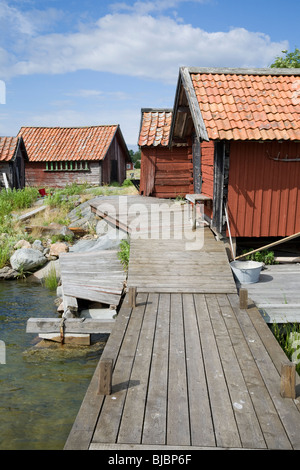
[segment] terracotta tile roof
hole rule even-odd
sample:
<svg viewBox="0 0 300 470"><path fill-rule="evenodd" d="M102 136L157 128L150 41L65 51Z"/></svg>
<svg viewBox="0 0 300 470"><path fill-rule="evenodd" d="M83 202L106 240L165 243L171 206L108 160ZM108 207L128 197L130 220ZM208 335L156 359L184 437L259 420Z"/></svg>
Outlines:
<svg viewBox="0 0 300 470"><path fill-rule="evenodd" d="M139 146L167 146L169 141L169 137L172 118L172 110L168 109L163 109L157 110L153 109L149 110L142 109L141 125L138 143Z"/></svg>
<svg viewBox="0 0 300 470"><path fill-rule="evenodd" d="M272 68L269 74L207 73L190 72L192 82L209 139L244 140L300 140L300 76L284 74L272 74Z"/></svg>
<svg viewBox="0 0 300 470"><path fill-rule="evenodd" d="M23 137L29 159L29 161L64 161L87 160L103 160L118 128L118 125L106 125L104 126L78 127L22 127L18 135Z"/></svg>
<svg viewBox="0 0 300 470"><path fill-rule="evenodd" d="M8 162L12 160L14 156L16 149L18 141L18 137L0 137L0 161L4 161Z"/></svg>

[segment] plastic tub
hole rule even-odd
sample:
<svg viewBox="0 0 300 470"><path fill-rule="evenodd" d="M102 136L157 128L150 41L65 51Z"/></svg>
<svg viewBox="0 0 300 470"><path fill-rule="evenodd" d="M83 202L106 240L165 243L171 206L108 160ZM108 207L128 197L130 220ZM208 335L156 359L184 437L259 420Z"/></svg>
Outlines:
<svg viewBox="0 0 300 470"><path fill-rule="evenodd" d="M249 261L234 261L230 263L230 265L232 270L238 281L242 284L250 284L258 282L261 270L263 266L263 262Z"/></svg>

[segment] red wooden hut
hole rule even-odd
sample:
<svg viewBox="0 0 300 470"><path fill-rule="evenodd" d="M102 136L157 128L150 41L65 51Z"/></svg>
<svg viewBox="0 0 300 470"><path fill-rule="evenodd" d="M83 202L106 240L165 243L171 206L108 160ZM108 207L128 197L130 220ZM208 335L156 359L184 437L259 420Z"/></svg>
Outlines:
<svg viewBox="0 0 300 470"><path fill-rule="evenodd" d="M184 67L180 70L174 105L169 144L172 148L179 140L193 143L192 147L193 165L201 170L193 173L195 191L209 196L213 199L212 212L206 211L211 220L212 226L220 233L226 228L225 205L228 209L231 233L233 237L285 237L300 231L300 69L226 69L190 68Z"/></svg>
<svg viewBox="0 0 300 470"><path fill-rule="evenodd" d="M30 162L26 165L26 179L30 185L43 187L63 187L74 182L79 183L88 183L94 185L108 184L112 182L122 183L126 177L126 164L131 161L128 150L120 129L119 125L106 125L102 126L72 127L22 127L18 135L23 137Z"/></svg>
<svg viewBox="0 0 300 470"><path fill-rule="evenodd" d="M193 173L192 150L186 140L182 141L174 141L172 147L168 147L170 129L172 117L172 110L168 109L142 109L141 123L138 143L141 149L141 164L140 187L140 194L147 196L151 196L165 198L175 198L179 196L183 196L190 192L194 192L193 187Z"/></svg>

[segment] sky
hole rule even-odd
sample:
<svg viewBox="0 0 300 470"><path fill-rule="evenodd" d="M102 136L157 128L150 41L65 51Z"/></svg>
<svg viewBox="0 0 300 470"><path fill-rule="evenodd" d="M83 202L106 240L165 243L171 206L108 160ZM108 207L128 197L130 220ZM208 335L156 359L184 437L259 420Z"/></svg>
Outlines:
<svg viewBox="0 0 300 470"><path fill-rule="evenodd" d="M0 0L0 136L15 136L22 126L81 126L119 124L129 149L137 150L137 144L142 108L173 108L180 66L207 67L268 67L283 50L293 51L300 43L298 36L300 12L299 0L158 0L133 1L78 0Z"/></svg>

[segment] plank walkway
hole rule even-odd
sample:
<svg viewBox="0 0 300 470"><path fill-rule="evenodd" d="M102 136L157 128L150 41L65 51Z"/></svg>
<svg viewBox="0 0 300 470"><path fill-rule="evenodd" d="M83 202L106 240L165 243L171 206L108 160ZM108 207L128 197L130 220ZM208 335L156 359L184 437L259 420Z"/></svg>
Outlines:
<svg viewBox="0 0 300 470"><path fill-rule="evenodd" d="M263 315L267 323L294 323L300 322L300 264L281 264L268 266L261 272L259 282L254 284L243 286L248 289L249 295Z"/></svg>
<svg viewBox="0 0 300 470"><path fill-rule="evenodd" d="M165 246L163 252L158 252L158 245L154 249L151 240L143 239L138 253L134 240L131 256L159 255L150 257L144 277L139 279L137 267L133 263L130 275L132 285L138 288L135 308L130 306L127 294L65 445L66 450L132 450L263 449L300 449L300 400L280 397L280 374L281 364L286 357L256 307L249 302L248 309L240 309L238 296L229 278L218 291L214 293L216 283L223 278L222 262L224 253L221 244L212 239L207 231L206 243L201 247L205 255L200 264L210 280L203 289L203 273L191 277L181 291L174 279L166 285L161 285L160 275L168 279L173 260L179 259L190 264L190 251L194 260L202 251L186 250L183 239L181 253L177 241L169 241L170 252ZM99 377L100 363L106 359L113 359L112 391L110 395L99 395ZM165 271L161 274L158 262L164 254ZM214 263L203 261L212 257L216 257ZM146 292L147 283L151 277L153 282ZM148 241L153 249L149 251L147 245ZM158 281L156 287L154 281L156 274ZM300 387L297 375L297 392ZM174 261L176 273L179 266Z"/></svg>

